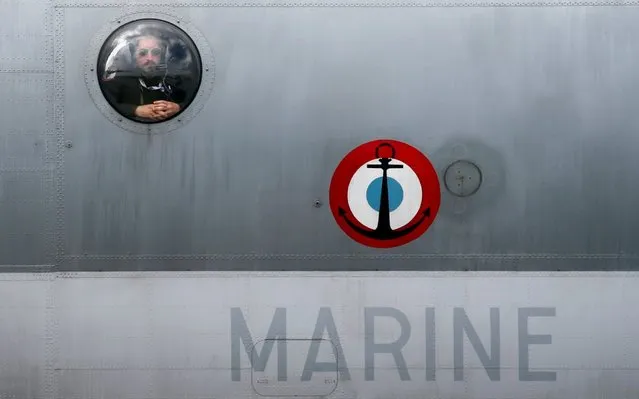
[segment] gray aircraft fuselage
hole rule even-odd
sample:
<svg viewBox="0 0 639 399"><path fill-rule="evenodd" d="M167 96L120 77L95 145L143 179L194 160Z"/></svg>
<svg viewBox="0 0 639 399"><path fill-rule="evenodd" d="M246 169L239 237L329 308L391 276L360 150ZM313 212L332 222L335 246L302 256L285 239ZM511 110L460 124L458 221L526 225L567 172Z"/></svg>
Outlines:
<svg viewBox="0 0 639 399"><path fill-rule="evenodd" d="M185 398L209 399L319 397L335 399L537 399L636 398L639 391L639 317L633 309L639 298L639 229L637 181L639 137L639 10L636 3L541 1L306 2L129 2L122 0L0 0L0 269L0 398L26 399L93 398L164 399ZM366 152L375 140L395 145L392 153ZM143 118L171 113L175 115L150 123Z"/></svg>

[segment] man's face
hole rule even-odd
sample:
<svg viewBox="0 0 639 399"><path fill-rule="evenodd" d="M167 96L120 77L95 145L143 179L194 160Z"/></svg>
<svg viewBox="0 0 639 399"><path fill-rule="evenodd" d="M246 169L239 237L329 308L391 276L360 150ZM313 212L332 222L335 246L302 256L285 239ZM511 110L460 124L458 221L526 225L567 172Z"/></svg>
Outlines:
<svg viewBox="0 0 639 399"><path fill-rule="evenodd" d="M144 71L144 72L149 73L155 70L160 61L161 55L161 49L157 40L152 38L143 38L138 42L138 46L136 52L136 66Z"/></svg>

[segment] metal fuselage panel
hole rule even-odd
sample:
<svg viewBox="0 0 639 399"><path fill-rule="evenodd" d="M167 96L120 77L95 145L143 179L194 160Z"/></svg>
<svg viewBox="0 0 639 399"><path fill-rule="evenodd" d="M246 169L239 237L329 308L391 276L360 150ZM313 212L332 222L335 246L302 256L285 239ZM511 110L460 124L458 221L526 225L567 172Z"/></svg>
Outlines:
<svg viewBox="0 0 639 399"><path fill-rule="evenodd" d="M610 7L289 7L204 7L175 11L200 30L215 58L213 91L200 112L178 130L156 135L133 134L115 126L95 106L82 79L86 72L85 57L97 28L128 12L117 7L59 7L62 68L58 76L64 95L64 141L73 145L63 150L63 214L57 226L64 237L64 270L213 269L414 269L502 269L511 267L481 260L502 254L553 254L558 260L522 262L518 270L604 268L600 255L635 254L639 243L639 221L631 217L639 194L627 175L638 167L635 102L637 33L634 8ZM385 251L365 248L343 236L329 210L328 191L331 176L341 158L355 146L381 136L410 142L426 154L440 174L455 159L472 159L483 171L486 183L470 198L457 198L442 188L442 206L429 232L409 245ZM311 255L440 254L438 265L424 260L372 263L367 259L337 259L333 264L285 260L286 254ZM259 254L257 264L230 258L238 254ZM170 258L175 255L205 255L205 260ZM615 268L630 268L623 256L616 259ZM142 255L157 256L161 262L144 263ZM578 261L567 261L561 256L585 255ZM326 205L315 208L315 198Z"/></svg>
<svg viewBox="0 0 639 399"><path fill-rule="evenodd" d="M634 269L638 260L639 218L633 217L639 194L635 183L639 93L637 8L611 5L524 7L519 4L440 4L332 6L179 4L175 6L0 0L0 113L0 263L5 273L0 274L0 398L222 398L311 395L345 398L561 398L636 397L639 386L635 338L639 324L628 304L637 303L637 275L614 272ZM202 33L215 59L213 92L189 123L164 135L131 134L107 119L88 93L86 58L98 29L130 11L166 12L182 16ZM328 185L337 164L355 146L382 136L411 143L427 155L441 176L450 163L467 158L481 167L487 180L474 196L459 199L442 188L442 206L431 228L419 239L395 250L371 250L348 239L338 228L328 206Z"/></svg>
<svg viewBox="0 0 639 399"><path fill-rule="evenodd" d="M0 340L4 354L0 388L3 395L20 398L155 398L196 397L201 398L276 397L315 395L336 398L415 398L427 396L442 398L595 398L603 396L630 398L639 389L638 360L635 351L639 319L627 304L638 301L637 274L596 274L459 272L455 273L403 272L392 273L250 272L191 273L159 272L151 273L96 273L60 274L55 278L5 274L0 284L2 298Z"/></svg>

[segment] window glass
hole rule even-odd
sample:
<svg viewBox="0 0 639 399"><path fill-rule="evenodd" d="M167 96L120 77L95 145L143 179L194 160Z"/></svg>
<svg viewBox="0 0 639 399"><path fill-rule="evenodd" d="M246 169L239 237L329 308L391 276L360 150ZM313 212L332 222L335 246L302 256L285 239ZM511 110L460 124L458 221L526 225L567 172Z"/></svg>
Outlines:
<svg viewBox="0 0 639 399"><path fill-rule="evenodd" d="M194 43L185 32L176 26L164 21L153 19L146 19L130 22L120 27L107 38L100 51L97 66L98 81L103 94L112 107L125 117L143 123L158 123L174 118L185 110L194 99L200 86L202 65L199 53Z"/></svg>

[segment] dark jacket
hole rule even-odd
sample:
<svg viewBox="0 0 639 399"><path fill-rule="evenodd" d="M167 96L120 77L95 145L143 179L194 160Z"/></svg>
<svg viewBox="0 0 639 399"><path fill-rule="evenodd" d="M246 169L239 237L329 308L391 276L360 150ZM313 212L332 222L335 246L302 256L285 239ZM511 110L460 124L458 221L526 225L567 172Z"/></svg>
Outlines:
<svg viewBox="0 0 639 399"><path fill-rule="evenodd" d="M150 104L155 101L162 100L178 103L183 110L187 98L187 94L183 87L184 82L182 77L174 78L168 76L164 79L161 77L144 80L146 87L140 83L140 78L137 76L116 76L113 79L103 82L103 88L110 101L117 110L125 116L132 118L137 118L134 113L136 106ZM162 89L148 89L154 86L160 86Z"/></svg>

